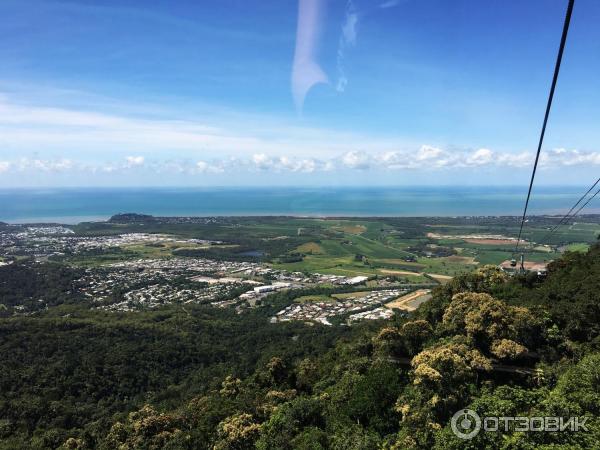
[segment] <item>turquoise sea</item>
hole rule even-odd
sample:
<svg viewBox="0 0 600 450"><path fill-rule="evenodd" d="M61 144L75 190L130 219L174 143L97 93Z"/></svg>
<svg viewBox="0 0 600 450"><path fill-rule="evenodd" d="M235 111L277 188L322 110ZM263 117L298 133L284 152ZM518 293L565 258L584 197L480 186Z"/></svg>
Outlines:
<svg viewBox="0 0 600 450"><path fill-rule="evenodd" d="M527 191L524 187L400 187L372 188L342 187L300 188L120 188L0 189L0 221L15 223L48 222L71 223L93 220L104 220L117 213L130 212L167 216L268 215L331 216L433 216L484 215L520 215ZM539 187L534 189L530 206L531 214L564 214L587 188L571 187ZM600 213L600 203L593 200L585 210L589 213Z"/></svg>

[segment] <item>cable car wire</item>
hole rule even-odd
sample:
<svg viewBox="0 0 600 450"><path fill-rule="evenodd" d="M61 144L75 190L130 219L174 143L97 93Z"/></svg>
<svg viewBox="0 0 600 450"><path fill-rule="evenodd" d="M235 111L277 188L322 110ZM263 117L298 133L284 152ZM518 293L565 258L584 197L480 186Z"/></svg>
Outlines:
<svg viewBox="0 0 600 450"><path fill-rule="evenodd" d="M580 208L573 214L569 217L569 219L573 218L578 215L581 210L587 206L590 202L592 200L600 193L600 187ZM551 237L552 233L549 233L548 237ZM554 228L558 228L558 225L557 227ZM600 179L598 180L599 182L600 180Z"/></svg>
<svg viewBox="0 0 600 450"><path fill-rule="evenodd" d="M579 212L589 204L591 200L592 200L600 193L600 189L598 189L580 208L574 213L572 217L573 217L577 216Z"/></svg>
<svg viewBox="0 0 600 450"><path fill-rule="evenodd" d="M571 213L588 195L600 182L600 176L596 181L578 200L571 208L561 219L544 237L540 242L542 244L546 243L552 235L562 224L567 222L571 215ZM571 216L573 217L578 214L576 213ZM593 198L597 194L594 194ZM587 205L587 201L584 206Z"/></svg>
<svg viewBox="0 0 600 450"><path fill-rule="evenodd" d="M551 86L547 103L542 127L539 140L533 169L529 185L528 192L521 221L517 242L514 251L517 252L521 238L532 190L543 141L547 124L556 86L567 36L574 4L574 0L569 0L563 26L563 29L557 57Z"/></svg>

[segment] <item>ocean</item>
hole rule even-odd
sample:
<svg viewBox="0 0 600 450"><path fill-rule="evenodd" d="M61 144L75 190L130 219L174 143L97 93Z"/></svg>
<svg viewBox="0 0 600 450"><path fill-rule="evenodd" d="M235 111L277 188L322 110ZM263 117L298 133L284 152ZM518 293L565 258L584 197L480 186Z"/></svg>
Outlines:
<svg viewBox="0 0 600 450"><path fill-rule="evenodd" d="M71 224L86 221L104 220L117 213L131 212L163 216L216 216L285 215L308 216L469 216L521 215L526 193L526 187L437 187L371 187L269 188L60 188L0 189L0 221L11 223L51 222ZM530 206L530 214L565 214L587 188L585 187L539 187L534 189ZM600 213L599 205L592 200L585 213Z"/></svg>

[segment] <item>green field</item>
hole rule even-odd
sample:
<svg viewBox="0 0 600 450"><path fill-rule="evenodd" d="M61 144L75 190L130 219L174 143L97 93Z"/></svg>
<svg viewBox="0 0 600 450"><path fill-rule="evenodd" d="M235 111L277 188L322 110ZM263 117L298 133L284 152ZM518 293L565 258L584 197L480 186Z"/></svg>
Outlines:
<svg viewBox="0 0 600 450"><path fill-rule="evenodd" d="M518 232L518 220L514 218L379 218L360 219L337 218L248 217L244 218L224 218L206 223L163 223L159 221L146 223L84 223L75 227L76 234L87 236L111 235L130 232L161 233L174 235L182 239L193 238L223 241L226 245L212 246L170 242L163 245L131 245L94 255L67 257L72 263L86 265L102 264L137 258L167 258L175 256L192 256L222 259L246 259L265 262L277 269L309 273L314 272L346 276L395 277L411 282L423 282L425 274L454 276L485 264L497 264L514 257L512 244L500 241L473 241L472 236L496 235L514 238ZM561 227L549 242L541 242L557 220L537 217L527 223L523 233L527 241L522 246L527 261L548 262L556 258L565 250L582 251L597 239L600 229L599 218L586 219L571 225ZM245 256L245 252L261 254L260 258ZM429 237L434 232L438 237Z"/></svg>
<svg viewBox="0 0 600 450"><path fill-rule="evenodd" d="M577 252L585 252L590 248L590 244L586 243L574 243L568 245L564 247L564 250L568 251Z"/></svg>
<svg viewBox="0 0 600 450"><path fill-rule="evenodd" d="M295 299L295 302L300 303L306 303L327 302L332 302L336 301L331 297L326 295L305 295L307 296L302 296Z"/></svg>

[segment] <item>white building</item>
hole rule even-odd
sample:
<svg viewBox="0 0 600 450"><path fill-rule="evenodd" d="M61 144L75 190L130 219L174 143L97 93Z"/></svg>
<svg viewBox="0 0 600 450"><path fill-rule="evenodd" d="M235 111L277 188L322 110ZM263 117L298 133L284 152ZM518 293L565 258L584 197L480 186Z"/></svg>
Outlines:
<svg viewBox="0 0 600 450"><path fill-rule="evenodd" d="M366 276L357 276L346 280L346 284L352 285L356 285L364 282L368 280L368 277Z"/></svg>
<svg viewBox="0 0 600 450"><path fill-rule="evenodd" d="M261 286L258 286L253 288L254 292L258 293L262 293L269 292L275 290L274 286L270 285L265 285Z"/></svg>

